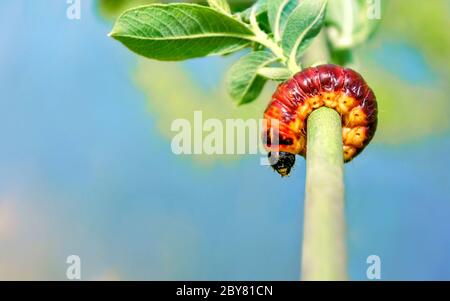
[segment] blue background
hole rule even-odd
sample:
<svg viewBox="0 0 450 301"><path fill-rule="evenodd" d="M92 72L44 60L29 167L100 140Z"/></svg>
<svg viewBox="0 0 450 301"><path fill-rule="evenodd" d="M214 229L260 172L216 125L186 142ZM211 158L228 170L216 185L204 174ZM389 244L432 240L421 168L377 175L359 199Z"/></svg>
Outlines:
<svg viewBox="0 0 450 301"><path fill-rule="evenodd" d="M112 23L100 16L93 1L82 1L81 20L67 20L65 1L0 1L0 12L0 141L0 279L65 279L66 257L71 254L80 255L82 262L82 278L86 280L112 279L189 280L295 280L299 277L303 214L304 160L300 158L292 176L282 180L267 168L259 165L259 156L207 159L207 163L193 156L176 156L171 152L169 131L171 106L161 109L158 102L165 102L165 95L149 95L136 78L137 70L147 63L107 36ZM373 253L381 257L383 279L450 280L450 136L445 121L436 125L432 121L426 130L407 125L408 139L396 139L395 122L389 138L384 139L383 127L377 133L377 137L358 159L346 166L346 194L350 275L352 279L366 279L366 258ZM434 90L441 85L448 90L448 79L438 83L449 72L444 65L440 69L429 63L428 56L407 41L389 38L376 40L367 56L408 85ZM236 57L199 59L182 63L152 63L144 69L158 77L172 67L189 77L199 91L216 91L223 81L223 74ZM449 116L447 95L433 110ZM266 100L262 98L248 111L256 116L263 110ZM432 106L435 99L410 99L419 106ZM404 112L396 111L394 120L402 120ZM193 110L186 110L183 116L191 116ZM176 92L178 83L174 79L173 88ZM215 99L209 99L209 105L214 106ZM388 106L379 109L389 111Z"/></svg>

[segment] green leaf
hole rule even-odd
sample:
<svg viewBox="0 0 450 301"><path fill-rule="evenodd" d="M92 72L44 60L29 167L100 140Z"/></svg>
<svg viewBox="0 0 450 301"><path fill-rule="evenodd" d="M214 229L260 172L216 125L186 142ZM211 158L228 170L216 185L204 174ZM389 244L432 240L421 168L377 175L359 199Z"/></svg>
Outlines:
<svg viewBox="0 0 450 301"><path fill-rule="evenodd" d="M255 4L241 12L237 13L244 21L249 22L253 7L256 6L255 14L256 16L257 17L262 14L267 13L267 0L259 0L255 2Z"/></svg>
<svg viewBox="0 0 450 301"><path fill-rule="evenodd" d="M275 41L280 41L283 32L288 18L295 9L299 4L300 0L267 0L268 19L273 33Z"/></svg>
<svg viewBox="0 0 450 301"><path fill-rule="evenodd" d="M124 10L141 5L155 3L160 1L154 0L98 0L98 9L101 15L107 19L111 19L115 18L123 12Z"/></svg>
<svg viewBox="0 0 450 301"><path fill-rule="evenodd" d="M267 79L258 74L258 69L278 60L271 53L264 51L256 51L248 54L239 59L231 68L229 71L227 79L227 88L230 95L238 104L248 103L254 100L258 97Z"/></svg>
<svg viewBox="0 0 450 301"><path fill-rule="evenodd" d="M213 8L222 13L226 14L230 14L231 12L230 7L227 1L225 0L207 0L208 5L212 8Z"/></svg>
<svg viewBox="0 0 450 301"><path fill-rule="evenodd" d="M254 5L241 12L236 14L237 16L241 18L244 22L249 23L252 13L253 7L255 7L255 12L254 10L255 17L259 27L266 33L270 33L271 31L268 19L267 12L267 0L257 0Z"/></svg>
<svg viewBox="0 0 450 301"><path fill-rule="evenodd" d="M288 18L284 32L283 32L281 44L284 51L288 58L288 65L291 67L296 66L298 59L303 53L320 31L324 22L324 17L326 8L327 0L303 0L297 8L292 13Z"/></svg>
<svg viewBox="0 0 450 301"><path fill-rule="evenodd" d="M372 20L367 17L370 3L364 0L333 0L328 3L326 22L328 24L327 33L328 37L332 44L333 48L342 50L352 48L365 42L372 37L379 24L379 20Z"/></svg>
<svg viewBox="0 0 450 301"><path fill-rule="evenodd" d="M292 75L291 71L289 69L280 67L263 67L258 70L258 74L268 79L274 80L277 81L284 81L290 78Z"/></svg>
<svg viewBox="0 0 450 301"><path fill-rule="evenodd" d="M167 61L177 61L191 58L228 53L241 48L254 38L252 31L244 24L230 16L221 13L211 8L194 4L187 4L175 3L173 4L155 4L139 7L125 11L118 19L110 35L122 43L128 48L136 53L149 58Z"/></svg>

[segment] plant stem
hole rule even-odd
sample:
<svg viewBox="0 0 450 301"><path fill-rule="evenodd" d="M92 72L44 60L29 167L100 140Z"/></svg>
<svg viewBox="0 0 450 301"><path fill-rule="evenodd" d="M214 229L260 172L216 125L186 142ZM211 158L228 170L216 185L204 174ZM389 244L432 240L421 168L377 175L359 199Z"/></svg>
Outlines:
<svg viewBox="0 0 450 301"><path fill-rule="evenodd" d="M303 252L302 263L302 280L347 280L346 263L346 251L344 205L343 160L343 151L341 119L338 113L332 109L323 107L312 112L307 120L307 154L304 220Z"/></svg>
<svg viewBox="0 0 450 301"><path fill-rule="evenodd" d="M264 32L260 31L261 32L255 32L256 39L255 37L254 41L264 46L270 50L284 65L286 61L287 60L281 47L270 38Z"/></svg>

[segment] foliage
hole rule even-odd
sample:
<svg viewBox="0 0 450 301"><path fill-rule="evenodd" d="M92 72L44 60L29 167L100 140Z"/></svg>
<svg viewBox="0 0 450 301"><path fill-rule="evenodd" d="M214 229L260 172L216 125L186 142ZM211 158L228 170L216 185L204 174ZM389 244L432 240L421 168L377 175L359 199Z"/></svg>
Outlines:
<svg viewBox="0 0 450 301"><path fill-rule="evenodd" d="M330 51L342 51L343 47L334 47L333 33L343 28L334 17L342 7L331 3L341 1L313 0L258 0L251 7L235 13L226 0L207 0L208 6L190 3L151 4L128 9L119 16L110 35L132 51L144 57L165 61L177 61L213 55L225 55L249 48L250 52L237 61L229 71L227 79L227 89L231 97L239 104L249 103L257 98L268 79L279 81L287 79L301 69L302 56L325 25L331 33ZM346 35L350 34L354 41L359 41L369 38L368 29L362 35L359 31L345 32ZM326 8L331 6L332 16L326 19ZM357 44L353 43L344 49L350 49ZM354 22L356 27L360 28L360 23ZM356 10L365 8L357 6Z"/></svg>

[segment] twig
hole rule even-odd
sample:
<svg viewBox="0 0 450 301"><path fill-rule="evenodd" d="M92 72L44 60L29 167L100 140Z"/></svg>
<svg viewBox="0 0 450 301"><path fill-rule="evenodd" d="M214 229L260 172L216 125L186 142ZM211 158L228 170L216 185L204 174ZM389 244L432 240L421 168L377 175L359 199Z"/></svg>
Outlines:
<svg viewBox="0 0 450 301"><path fill-rule="evenodd" d="M335 110L324 107L312 112L308 119L306 178L303 249L302 264L302 280L347 280L344 205L343 157L341 118Z"/></svg>

